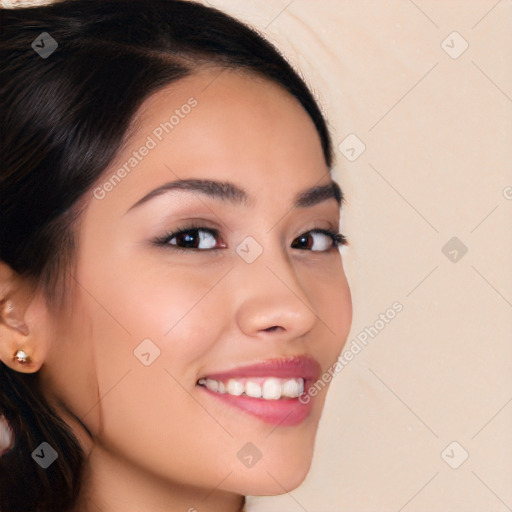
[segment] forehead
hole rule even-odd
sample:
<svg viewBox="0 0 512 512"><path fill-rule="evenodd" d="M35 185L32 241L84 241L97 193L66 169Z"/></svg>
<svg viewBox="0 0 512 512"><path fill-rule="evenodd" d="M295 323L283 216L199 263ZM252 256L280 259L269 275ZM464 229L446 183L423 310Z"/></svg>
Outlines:
<svg viewBox="0 0 512 512"><path fill-rule="evenodd" d="M227 153L234 158L244 156L263 160L267 154L272 157L296 154L299 159L307 154L316 159L323 156L320 138L313 122L298 100L280 85L254 74L238 70L208 68L166 86L149 97L142 105L134 117L130 131L130 143L135 146L144 142L148 135L152 135L158 145L169 147L178 146L184 150L194 146L195 150L187 155L189 160L207 153L210 159L221 153L224 159Z"/></svg>
<svg viewBox="0 0 512 512"><path fill-rule="evenodd" d="M319 136L313 122L298 100L278 85L261 77L232 70L206 69L168 85L150 96L141 106L135 116L127 139L122 149L103 177L107 178L123 166L130 176L117 191L123 190L127 201L134 203L152 188L167 182L184 178L209 179L237 182L245 188L255 188L261 191L267 186L274 190L273 199L279 199L284 190L290 190L290 198L296 191L328 179L328 173Z"/></svg>

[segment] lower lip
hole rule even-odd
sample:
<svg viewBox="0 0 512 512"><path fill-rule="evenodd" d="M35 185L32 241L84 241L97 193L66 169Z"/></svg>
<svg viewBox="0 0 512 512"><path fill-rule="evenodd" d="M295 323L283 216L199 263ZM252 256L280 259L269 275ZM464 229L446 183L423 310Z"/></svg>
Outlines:
<svg viewBox="0 0 512 512"><path fill-rule="evenodd" d="M244 395L236 396L225 393L220 393L212 391L203 386L197 386L210 395L215 397L225 403L238 408L258 418L266 423L282 426L295 426L301 424L310 414L313 406L311 396L307 404L303 404L296 398L290 398L275 400L268 400L249 397Z"/></svg>

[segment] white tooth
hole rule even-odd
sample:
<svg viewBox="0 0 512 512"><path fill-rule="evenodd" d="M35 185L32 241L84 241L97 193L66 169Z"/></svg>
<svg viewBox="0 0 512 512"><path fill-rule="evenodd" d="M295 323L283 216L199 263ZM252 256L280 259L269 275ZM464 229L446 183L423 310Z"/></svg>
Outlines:
<svg viewBox="0 0 512 512"><path fill-rule="evenodd" d="M206 387L210 390L217 392L219 388L219 384L218 381L211 379L207 379L206 382Z"/></svg>
<svg viewBox="0 0 512 512"><path fill-rule="evenodd" d="M282 396L293 398L298 397L299 395L299 384L297 380L295 379L291 379L286 381L282 384Z"/></svg>
<svg viewBox="0 0 512 512"><path fill-rule="evenodd" d="M243 381L235 379L229 379L227 383L209 378L203 378L198 381L199 385L203 385L209 390L223 394L226 393L236 396L240 396L245 392L246 396L271 400L277 400L282 397L295 398L301 395L304 390L304 378L290 379L283 379L270 377L265 379L262 386L257 380L244 379Z"/></svg>
<svg viewBox="0 0 512 512"><path fill-rule="evenodd" d="M262 394L262 388L259 384L252 381L247 381L245 385L245 394L248 396L257 398L261 398Z"/></svg>
<svg viewBox="0 0 512 512"><path fill-rule="evenodd" d="M281 387L280 380L275 378L268 378L264 383L262 389L262 397L265 399L280 399L281 395Z"/></svg>
<svg viewBox="0 0 512 512"><path fill-rule="evenodd" d="M227 384L227 392L232 395L238 396L242 394L244 391L244 386L241 382L234 379L230 379Z"/></svg>

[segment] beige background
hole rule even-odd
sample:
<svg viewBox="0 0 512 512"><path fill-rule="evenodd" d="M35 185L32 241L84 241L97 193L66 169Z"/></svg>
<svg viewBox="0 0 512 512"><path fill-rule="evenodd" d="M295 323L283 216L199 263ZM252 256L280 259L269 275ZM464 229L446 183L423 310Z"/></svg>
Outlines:
<svg viewBox="0 0 512 512"><path fill-rule="evenodd" d="M301 487L283 496L250 498L249 512L410 512L433 511L504 512L512 508L512 0L466 1L212 0L208 3L251 23L279 46L306 78L329 117L338 161L333 173L348 198L342 216L342 229L352 244L342 251L354 301L354 320L347 347L398 300L404 310L380 330L333 380L317 440L317 449L310 474ZM457 237L459 246L441 250L452 237Z"/></svg>

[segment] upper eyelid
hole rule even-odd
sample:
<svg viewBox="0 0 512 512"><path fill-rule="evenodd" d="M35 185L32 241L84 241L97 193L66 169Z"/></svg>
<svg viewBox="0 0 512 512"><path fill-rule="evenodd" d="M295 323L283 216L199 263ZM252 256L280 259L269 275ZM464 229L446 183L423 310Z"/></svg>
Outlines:
<svg viewBox="0 0 512 512"><path fill-rule="evenodd" d="M207 231L216 235L220 235L220 228L211 227L204 225L206 226L194 226L179 228L175 230L170 230L168 234L163 235L168 237L173 236L191 231ZM334 229L330 228L332 227L323 228L315 226L308 229L301 231L297 236L311 232L331 232L336 233L340 230L338 228Z"/></svg>

